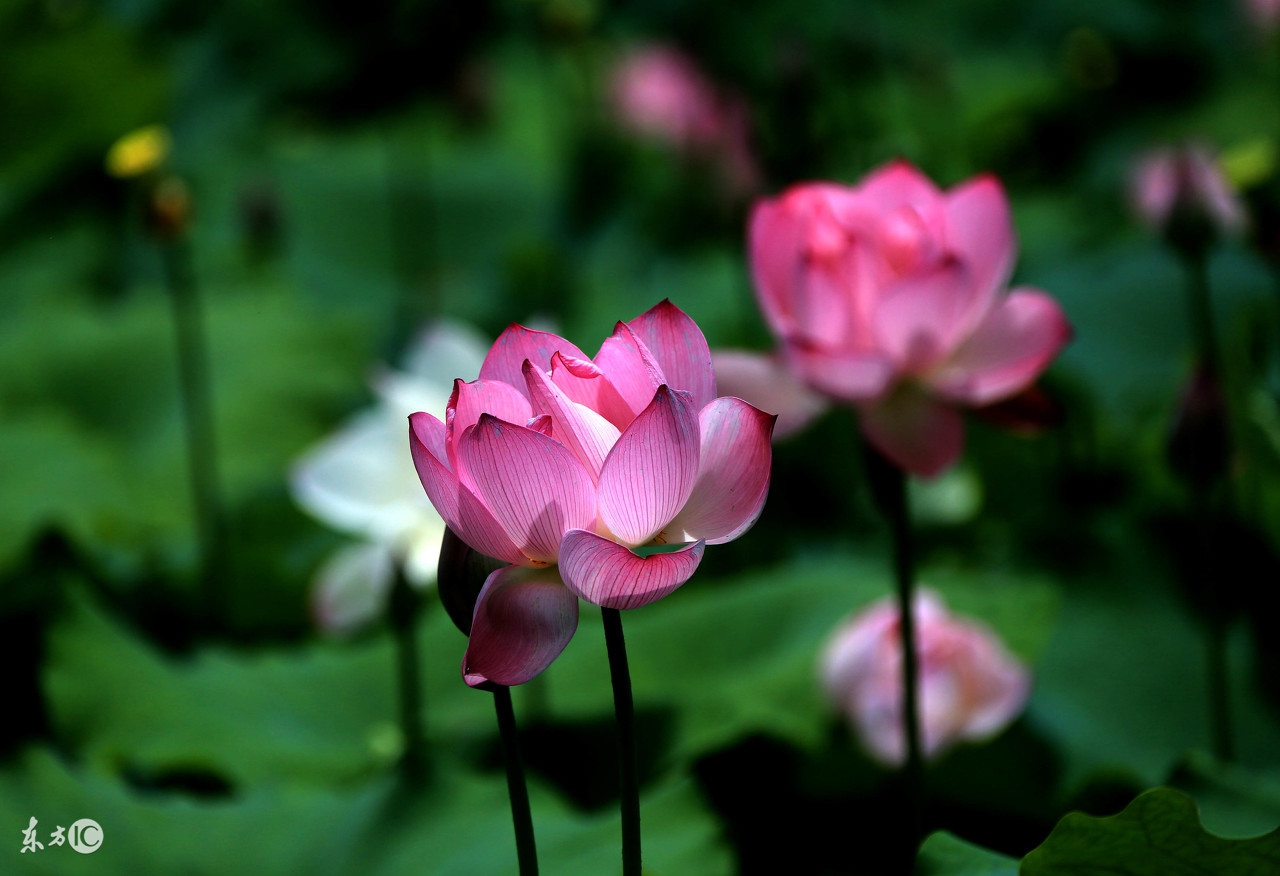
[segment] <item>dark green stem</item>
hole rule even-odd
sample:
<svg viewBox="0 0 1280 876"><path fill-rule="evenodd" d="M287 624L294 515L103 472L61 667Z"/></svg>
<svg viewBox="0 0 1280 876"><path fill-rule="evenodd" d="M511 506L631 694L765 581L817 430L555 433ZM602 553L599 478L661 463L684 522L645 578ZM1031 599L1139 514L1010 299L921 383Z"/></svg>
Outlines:
<svg viewBox="0 0 1280 876"><path fill-rule="evenodd" d="M503 746L509 796L518 857L520 876L538 876L537 853L529 800L512 700L509 687L495 685L493 691L496 714Z"/></svg>
<svg viewBox="0 0 1280 876"><path fill-rule="evenodd" d="M919 689L918 648L914 613L915 563L907 493L907 478L904 471L873 448L867 447L867 471L874 498L879 509L890 525L893 544L893 562L900 622L903 663L903 727L906 758L902 774L907 799L910 861L914 862L916 845L921 837L924 802L924 768L919 721Z"/></svg>
<svg viewBox="0 0 1280 876"><path fill-rule="evenodd" d="M618 733L621 804L623 876L641 876L642 868L639 795L634 727L634 707L623 628L619 610L602 607L602 612L615 705L616 722Z"/></svg>
<svg viewBox="0 0 1280 876"><path fill-rule="evenodd" d="M1185 256L1184 260L1187 270L1189 285L1188 292L1189 314L1193 336L1200 361L1215 379L1222 379L1222 364L1217 337L1216 325L1209 288L1208 263L1206 254Z"/></svg>
<svg viewBox="0 0 1280 876"><path fill-rule="evenodd" d="M171 303L176 343L179 381L187 443L189 476L194 506L200 557L201 590L208 616L213 619L221 613L226 551L225 522L221 508L215 433L202 311L187 241L179 236L162 242L160 246L166 283Z"/></svg>
<svg viewBox="0 0 1280 876"><path fill-rule="evenodd" d="M1206 661L1211 727L1211 740L1214 753L1219 761L1229 763L1235 759L1234 740L1229 693L1229 672L1227 656L1227 625L1222 618L1211 618L1206 629Z"/></svg>
<svg viewBox="0 0 1280 876"><path fill-rule="evenodd" d="M388 604L388 619L394 635L396 650L399 720L403 744L401 767L406 778L413 783L424 777L426 765L424 728L422 717L422 687L419 667L417 626L422 600L406 578L402 561L396 560L395 565L395 576Z"/></svg>

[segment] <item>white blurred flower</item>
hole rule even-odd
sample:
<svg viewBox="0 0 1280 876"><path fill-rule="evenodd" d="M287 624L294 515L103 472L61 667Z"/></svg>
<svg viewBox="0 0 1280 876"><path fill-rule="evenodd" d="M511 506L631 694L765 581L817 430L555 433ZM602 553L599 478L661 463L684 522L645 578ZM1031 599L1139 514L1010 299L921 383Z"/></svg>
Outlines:
<svg viewBox="0 0 1280 876"><path fill-rule="evenodd" d="M950 614L940 595L928 590L918 591L913 607L916 626L919 673L919 709L922 749L926 759L934 759L961 741L981 741L996 736L1024 709L1031 689L1030 674L989 630L974 621ZM845 621L831 639L822 656L820 666L823 687L831 702L844 712L864 747L877 760L889 766L900 766L905 760L900 617L895 598L879 601Z"/></svg>
<svg viewBox="0 0 1280 876"><path fill-rule="evenodd" d="M423 491L409 452L407 416L419 410L442 410L447 404L455 378L476 379L488 345L477 331L464 325L441 321L422 332L405 357L404 370L383 369L372 381L380 402L354 416L336 432L303 454L291 470L290 485L295 502L319 520L363 541L338 550L319 571L311 599L318 626L329 632L344 633L379 616L383 610L399 563L412 586L423 588L434 582L444 524Z"/></svg>

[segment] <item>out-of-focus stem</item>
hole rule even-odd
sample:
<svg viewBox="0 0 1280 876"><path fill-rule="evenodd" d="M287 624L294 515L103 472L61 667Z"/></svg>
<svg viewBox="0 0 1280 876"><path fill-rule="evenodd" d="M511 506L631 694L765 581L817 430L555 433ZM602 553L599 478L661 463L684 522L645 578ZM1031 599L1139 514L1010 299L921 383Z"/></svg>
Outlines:
<svg viewBox="0 0 1280 876"><path fill-rule="evenodd" d="M639 795L634 728L634 710L630 677L620 610L602 607L602 611L614 698L619 750L619 768L621 799L622 845L623 876L642 876L642 866Z"/></svg>
<svg viewBox="0 0 1280 876"><path fill-rule="evenodd" d="M420 780L425 774L426 763L422 692L418 655L417 623L420 612L421 598L408 581L401 561L397 559L394 564L395 575L388 604L388 619L395 638L399 720L404 747L401 762L401 768L406 778L412 782Z"/></svg>
<svg viewBox="0 0 1280 876"><path fill-rule="evenodd" d="M537 853L530 806L510 688L505 686L494 686L493 691L496 714L503 746L509 796L517 850L520 876L538 876Z"/></svg>
<svg viewBox="0 0 1280 876"><path fill-rule="evenodd" d="M221 507L214 420L207 361L202 309L191 261L190 247L183 235L178 235L162 241L160 245L165 280L171 303L175 333L179 381L187 443L189 473L200 553L200 582L206 611L210 617L217 617L222 609L223 579L226 567L226 540L225 521Z"/></svg>

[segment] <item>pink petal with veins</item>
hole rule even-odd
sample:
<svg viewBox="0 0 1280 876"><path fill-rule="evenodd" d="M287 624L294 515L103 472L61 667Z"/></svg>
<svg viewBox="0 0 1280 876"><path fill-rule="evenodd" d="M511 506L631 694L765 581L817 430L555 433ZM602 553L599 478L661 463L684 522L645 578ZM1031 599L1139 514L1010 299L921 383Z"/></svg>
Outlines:
<svg viewBox="0 0 1280 876"><path fill-rule="evenodd" d="M658 389L651 402L621 435L606 459L600 474L597 491L599 519L620 541L632 546L644 544L659 534L676 515L688 499L698 476L700 447L698 415L688 394L674 391L664 385Z"/></svg>
<svg viewBox="0 0 1280 876"><path fill-rule="evenodd" d="M497 380L510 384L523 394L526 390L522 373L523 361L528 360L543 371L550 371L552 355L557 352L580 359L588 359L586 355L570 342L552 333L527 328L513 323L497 338L485 359L480 371L480 378Z"/></svg>
<svg viewBox="0 0 1280 876"><path fill-rule="evenodd" d="M530 398L537 413L550 415L553 425L552 437L570 449L595 480L598 476L604 461L620 434L619 430L594 410L570 400L562 390L543 372L526 362L524 372Z"/></svg>
<svg viewBox="0 0 1280 876"><path fill-rule="evenodd" d="M716 398L716 384L710 349L701 330L691 318L666 298L659 304L627 323L633 334L641 340L655 358L668 385L675 389L691 392L695 407L700 409Z"/></svg>
<svg viewBox="0 0 1280 876"><path fill-rule="evenodd" d="M506 423L485 413L474 427L465 432L456 447L463 484L470 482L512 541L532 560L542 563L555 563L561 537L567 530L591 525L595 519L592 477L567 448L545 435L518 425Z"/></svg>
<svg viewBox="0 0 1280 876"><path fill-rule="evenodd" d="M625 609L641 607L667 596L690 578L700 562L706 545L700 541L690 544L675 552L656 554L642 558L624 546L587 530L575 530L566 534L561 550L560 570L567 588L588 602L608 608Z"/></svg>
<svg viewBox="0 0 1280 876"><path fill-rule="evenodd" d="M510 566L491 573L479 595L472 619L472 627L462 669L465 682L474 687L487 682L509 686L525 683L544 671L562 652L576 631L579 613L577 597L564 586L555 568L531 569Z"/></svg>

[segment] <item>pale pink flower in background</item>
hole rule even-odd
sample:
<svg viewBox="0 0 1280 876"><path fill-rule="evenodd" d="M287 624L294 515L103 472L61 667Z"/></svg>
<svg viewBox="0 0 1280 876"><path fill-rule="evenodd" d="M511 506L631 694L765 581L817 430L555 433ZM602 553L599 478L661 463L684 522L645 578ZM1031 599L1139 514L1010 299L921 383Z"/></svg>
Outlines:
<svg viewBox="0 0 1280 876"><path fill-rule="evenodd" d="M940 596L928 590L919 590L914 605L919 663L919 708L923 756L933 760L960 742L979 742L995 737L1021 713L1031 692L1030 674L989 630L978 623L950 614ZM821 656L820 669L822 687L831 703L844 714L869 755L886 766L897 767L905 762L903 719L902 649L897 599L885 599L852 616L836 631Z"/></svg>
<svg viewBox="0 0 1280 876"><path fill-rule="evenodd" d="M1212 229L1222 234L1234 234L1243 229L1246 221L1245 209L1209 150L1198 143L1162 148L1146 153L1134 163L1129 179L1129 195L1134 211L1147 225L1162 233L1167 231L1178 210L1197 215L1211 223Z"/></svg>
<svg viewBox="0 0 1280 876"><path fill-rule="evenodd" d="M1250 22L1258 28L1268 33L1274 32L1280 25L1280 0L1244 0L1245 10Z"/></svg>
<svg viewBox="0 0 1280 876"><path fill-rule="evenodd" d="M640 136L663 142L682 152L716 161L726 183L735 191L750 191L759 185L760 172L750 146L750 127L745 102L723 92L701 71L691 57L674 47L653 43L633 49L623 55L612 73L611 98L614 113L623 126Z"/></svg>
<svg viewBox="0 0 1280 876"><path fill-rule="evenodd" d="M410 447L423 488L452 530L472 549L508 564L489 575L475 605L462 675L468 684L520 684L539 674L559 655L577 629L578 598L612 609L637 608L669 595L693 575L707 545L731 541L746 531L760 515L769 485L773 417L736 398L718 398L709 347L694 321L666 300L628 323L620 323L593 359L560 336L512 324L495 342L474 382L457 381L442 421L423 411L410 416Z"/></svg>
<svg viewBox="0 0 1280 876"><path fill-rule="evenodd" d="M736 351L716 354L721 388L778 414L787 430L799 428L829 401L857 406L866 438L900 469L930 477L949 467L963 452L963 408L981 408L1011 397L1031 386L1069 338L1070 328L1059 304L1044 292L1030 288L1006 288L1018 249L1005 192L995 176L981 175L944 192L906 161L893 161L852 187L820 182L797 185L776 197L757 202L750 220L748 244L758 303L780 346L779 355L763 358Z"/></svg>
<svg viewBox="0 0 1280 876"><path fill-rule="evenodd" d="M443 407L448 400L454 377L478 375L486 344L475 329L441 321L420 334L407 353L403 370L384 369L373 380L379 403L352 416L339 430L308 450L291 468L289 483L294 500L316 519L359 540L338 550L319 570L312 594L313 614L320 628L335 635L348 632L382 615L398 564L414 587L427 588L434 582L444 523L421 491L411 459L404 453L404 417L424 407Z"/></svg>

